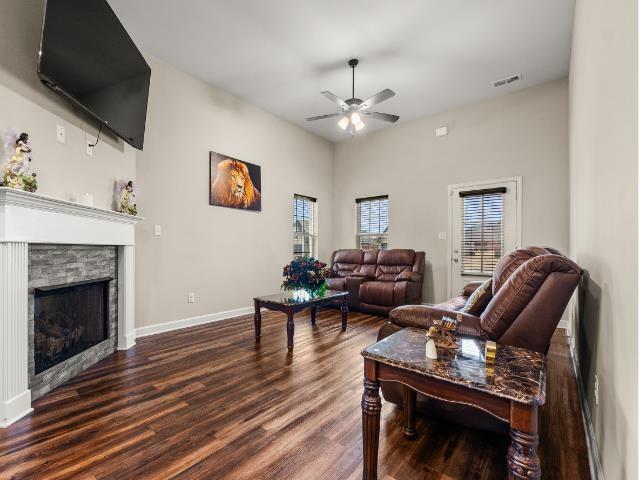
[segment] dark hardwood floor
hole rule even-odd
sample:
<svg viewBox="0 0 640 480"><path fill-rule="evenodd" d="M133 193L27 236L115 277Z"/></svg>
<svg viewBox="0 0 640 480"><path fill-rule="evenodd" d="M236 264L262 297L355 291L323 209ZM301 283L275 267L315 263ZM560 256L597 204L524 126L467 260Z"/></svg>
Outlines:
<svg viewBox="0 0 640 480"><path fill-rule="evenodd" d="M295 349L291 355L286 352L285 316L274 312L264 312L261 345L254 344L253 320L249 316L139 339L136 347L102 361L78 377L35 402L35 412L0 433L0 478L49 479L144 479L148 478L225 479L360 479L361 475L361 421L362 367L361 348L374 342L381 318L351 312L347 333L341 333L339 311L320 309L316 328L310 326L308 311L296 315ZM466 429L451 424L418 418L417 427L420 437L413 443L402 438L402 412L392 404L382 403L379 479L505 479L508 438ZM543 479L589 479L588 460L573 370L565 338L556 333L549 356L547 403L542 410L540 433Z"/></svg>

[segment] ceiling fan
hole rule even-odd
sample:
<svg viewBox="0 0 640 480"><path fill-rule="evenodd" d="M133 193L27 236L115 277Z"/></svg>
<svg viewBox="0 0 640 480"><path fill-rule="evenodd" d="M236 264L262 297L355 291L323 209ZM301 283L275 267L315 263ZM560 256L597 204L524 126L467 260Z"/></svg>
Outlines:
<svg viewBox="0 0 640 480"><path fill-rule="evenodd" d="M305 120L312 121L335 117L341 117L338 123L339 127L353 135L364 128L365 124L362 120L363 115L375 119L393 123L399 119L400 116L384 113L368 111L371 107L388 99L396 95L391 89L385 89L365 100L355 98L355 68L359 63L358 59L351 59L348 63L352 70L352 98L345 100L341 99L331 92L325 91L320 93L341 108L341 112L311 117Z"/></svg>

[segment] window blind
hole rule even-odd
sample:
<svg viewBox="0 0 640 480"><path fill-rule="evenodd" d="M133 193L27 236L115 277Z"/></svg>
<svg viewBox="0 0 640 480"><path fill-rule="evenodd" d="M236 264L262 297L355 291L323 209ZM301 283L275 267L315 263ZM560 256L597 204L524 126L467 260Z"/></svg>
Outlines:
<svg viewBox="0 0 640 480"><path fill-rule="evenodd" d="M380 196L356 199L357 215L357 223L356 246L365 250L372 249L388 249L388 230L389 226L388 211L389 204L388 200L388 196Z"/></svg>
<svg viewBox="0 0 640 480"><path fill-rule="evenodd" d="M504 196L507 188L499 188L460 192L462 205L461 238L461 270L463 275L491 275L498 261L504 253Z"/></svg>
<svg viewBox="0 0 640 480"><path fill-rule="evenodd" d="M295 194L293 200L293 253L294 257L310 256L317 257L317 218L316 199L311 197Z"/></svg>

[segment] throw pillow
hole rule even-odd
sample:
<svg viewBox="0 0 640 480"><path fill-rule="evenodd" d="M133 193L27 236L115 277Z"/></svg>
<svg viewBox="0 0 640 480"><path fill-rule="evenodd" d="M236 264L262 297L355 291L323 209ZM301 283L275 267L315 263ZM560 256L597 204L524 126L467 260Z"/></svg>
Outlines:
<svg viewBox="0 0 640 480"><path fill-rule="evenodd" d="M468 313L472 315L479 316L484 310L489 303L492 297L492 280L490 277L470 295L464 307L460 311L464 313Z"/></svg>

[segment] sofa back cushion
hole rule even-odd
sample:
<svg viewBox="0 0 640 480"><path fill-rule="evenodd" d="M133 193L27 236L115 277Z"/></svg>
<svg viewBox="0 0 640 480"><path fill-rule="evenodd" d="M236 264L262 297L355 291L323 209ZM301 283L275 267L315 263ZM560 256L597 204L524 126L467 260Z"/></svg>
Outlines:
<svg viewBox="0 0 640 480"><path fill-rule="evenodd" d="M500 288L521 265L532 258L541 255L552 254L556 254L560 255L558 251L554 249L549 249L538 247L527 247L515 250L504 255L498 262L494 270L493 278L492 292L494 296Z"/></svg>
<svg viewBox="0 0 640 480"><path fill-rule="evenodd" d="M364 252L359 249L341 249L334 252L332 256L332 263L331 267L333 271L333 275L339 277L344 277L360 268L363 262L364 256Z"/></svg>
<svg viewBox="0 0 640 480"><path fill-rule="evenodd" d="M377 266L375 274L376 279L380 281L394 281L398 274L405 272L411 272L412 270L416 254L414 250L406 249L393 249L391 250L379 250L377 258Z"/></svg>
<svg viewBox="0 0 640 480"><path fill-rule="evenodd" d="M492 340L499 340L518 318L526 308L531 321L527 322L528 335L532 337L541 334L543 329L547 337L549 324L553 324L552 334L573 291L577 285L582 270L568 258L558 254L543 254L535 255L520 264L506 280L501 278L502 284L498 289L491 301L484 311L481 316L481 326ZM558 288L553 289L543 288L546 281L552 281ZM558 306L549 311L543 310L542 306L551 303ZM544 292L545 298L537 298L538 292ZM548 344L550 336L539 343ZM530 304L537 306L537 312L533 308L528 308ZM532 348L529 344L516 346ZM537 328L545 324L542 330Z"/></svg>

